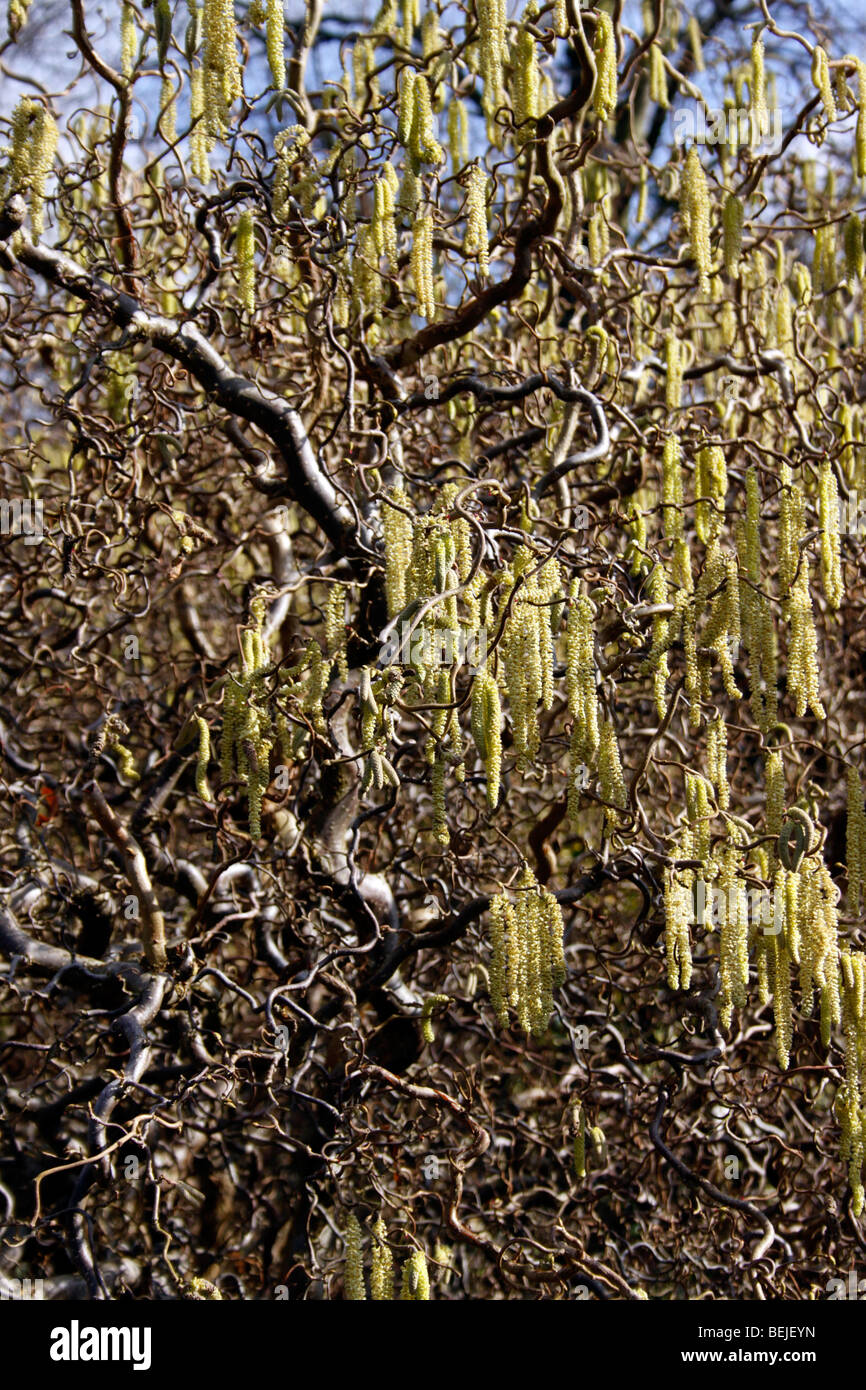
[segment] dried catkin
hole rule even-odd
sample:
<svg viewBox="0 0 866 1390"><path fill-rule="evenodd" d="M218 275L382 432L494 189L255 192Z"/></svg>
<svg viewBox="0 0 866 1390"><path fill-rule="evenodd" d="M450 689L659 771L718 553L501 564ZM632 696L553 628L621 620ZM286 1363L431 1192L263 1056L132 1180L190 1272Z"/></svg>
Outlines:
<svg viewBox="0 0 866 1390"><path fill-rule="evenodd" d="M583 1105L578 1103L574 1115L573 1166L576 1179L581 1182L586 1178L586 1125Z"/></svg>

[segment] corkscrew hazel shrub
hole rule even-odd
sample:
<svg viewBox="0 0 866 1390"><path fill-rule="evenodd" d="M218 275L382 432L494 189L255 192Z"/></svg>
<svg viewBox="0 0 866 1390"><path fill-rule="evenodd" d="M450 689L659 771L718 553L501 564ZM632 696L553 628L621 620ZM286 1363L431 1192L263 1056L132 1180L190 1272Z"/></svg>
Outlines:
<svg viewBox="0 0 866 1390"><path fill-rule="evenodd" d="M531 1195L540 1183L581 1206L580 1241L600 1211L569 1183L570 1135L551 1137L548 1101L571 1064L574 1023L595 987L629 1054L614 1134L624 1181L605 1190L614 1222L639 1226L620 1262L631 1284L652 1248L654 1289L701 1295L702 1249L744 1210L712 1206L667 1239L663 1151L646 1147L666 1048L696 1056L720 1009L726 1056L682 1071L666 1142L720 1186L713 1139L685 1154L709 1084L750 1146L782 1131L773 1219L786 1256L761 1277L803 1294L808 1242L838 1254L862 1197L863 1116L858 965L865 849L858 677L862 537L837 514L863 494L862 225L845 139L863 176L862 66L842 58L812 87L805 47L765 28L769 62L784 70L785 158L710 142L669 160L668 88L693 102L695 30L649 14L637 50L627 25L618 114L614 19L591 10L595 79L578 32L560 45L576 6L467 5L465 17L385 0L370 27L326 17L300 90L286 93L280 4L190 6L187 35L165 1L115 10L114 45L129 37L120 87L67 122L63 97L25 98L8 124L4 193L30 196L33 227L10 234L4 312L4 487L45 499L49 538L31 554L11 535L15 599L0 591L10 684L3 699L3 749L17 820L37 789L28 760L70 789L69 804L16 825L37 876L50 856L110 882L117 867L93 826L76 826L78 792L99 776L118 819L138 833L175 938L214 969L187 985L190 1024L244 1097L254 1084L260 1125L226 1125L221 1089L202 1082L200 1041L174 1028L176 990L145 1029L156 1059L178 1049L187 1084L256 1210L268 1146L291 1143L300 1180L268 1188L266 1201L293 1232L294 1280L327 1278L336 1210L399 1212L401 1264L432 1218L418 1199L405 1237L419 1151L456 1153L464 1115L495 1136L465 1169L456 1223L481 1200L485 1225L460 1242L461 1291L539 1291L535 1253L552 1264L545 1292L568 1286L571 1258ZM728 114L750 100L756 126L776 100L761 41L722 17L710 35L714 63L733 46ZM832 1230L818 1219L835 1174L809 1127L833 1086L844 1041L845 1075L834 1105L854 1199ZM256 1061L263 1000L291 1032L285 1094ZM163 1164L168 1152L144 1112L173 1104L157 1065L123 1100ZM106 1155L81 1214L103 1244L129 1198L105 1191ZM62 989L31 993L16 1044L95 976L65 970ZM257 597L232 658L238 594L271 572L280 594L266 629ZM394 1295L394 1258L383 1223L369 1246L372 1297ZM101 1011L84 1011L81 1082L99 1088ZM487 652L443 661L433 641L484 634ZM824 134L828 77L839 122L812 169L799 150ZM117 702L134 732L111 726L86 759L81 740ZM779 906L778 934L742 905L760 887ZM580 1171L604 1161L602 1139L582 1116ZM727 905L725 920L694 925L701 884ZM77 938L39 909L33 919L55 951ZM769 1191L751 1165L736 1192L758 1209ZM383 645L408 633L431 643L403 660ZM211 726L223 777L207 814ZM185 1174L162 1194L180 1231ZM117 646L127 627L143 639L133 671ZM566 983L560 899L575 917ZM586 1113L595 1116L602 1058L588 1072ZM169 1120L170 1163L184 1169L184 1142ZM14 986L39 972L17 946ZM56 161L50 115L63 111L66 132ZM170 737L187 713L198 748ZM161 87L162 120L138 121ZM61 615L86 597L79 633ZM629 1201L642 1183L660 1217ZM185 1281L204 1255L191 1234ZM233 74L253 54L244 98ZM201 514L207 540L176 520ZM650 1028L660 1054L633 1045ZM298 1224L297 1192L316 1198ZM129 130L115 117L131 96Z"/></svg>

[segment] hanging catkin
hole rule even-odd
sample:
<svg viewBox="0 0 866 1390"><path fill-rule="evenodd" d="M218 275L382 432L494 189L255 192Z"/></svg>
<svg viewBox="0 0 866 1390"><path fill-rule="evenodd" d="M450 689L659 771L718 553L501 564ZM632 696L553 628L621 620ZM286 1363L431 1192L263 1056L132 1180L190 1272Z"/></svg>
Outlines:
<svg viewBox="0 0 866 1390"><path fill-rule="evenodd" d="M284 11L284 0L267 0L266 29L266 43L267 55L274 85L277 91L282 91L286 84L286 73L284 39L285 16Z"/></svg>
<svg viewBox="0 0 866 1390"><path fill-rule="evenodd" d="M695 262L698 272L700 289L704 291L709 288L709 274L711 267L710 222L710 204L706 178L696 145L692 145L687 156L682 178L680 206L689 237L691 255Z"/></svg>
<svg viewBox="0 0 866 1390"><path fill-rule="evenodd" d="M612 20L609 14L603 10L599 10L594 43L596 67L596 78L593 96L595 114L602 121L608 120L615 110L617 102L617 69L616 46Z"/></svg>
<svg viewBox="0 0 866 1390"><path fill-rule="evenodd" d="M489 269L488 236L486 195L487 189L487 178L484 171L475 163L470 170L468 180L466 206L466 228L463 249L466 256L477 255L480 273L487 276Z"/></svg>
<svg viewBox="0 0 866 1390"><path fill-rule="evenodd" d="M255 280L255 230L252 212L246 209L241 212L237 225L235 250L241 303L248 313L254 313L256 305Z"/></svg>

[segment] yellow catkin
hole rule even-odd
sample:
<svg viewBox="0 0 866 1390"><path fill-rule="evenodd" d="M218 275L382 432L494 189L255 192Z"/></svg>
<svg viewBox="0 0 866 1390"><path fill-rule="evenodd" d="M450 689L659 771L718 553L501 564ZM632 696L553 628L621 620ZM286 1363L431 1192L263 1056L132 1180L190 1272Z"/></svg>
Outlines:
<svg viewBox="0 0 866 1390"><path fill-rule="evenodd" d="M484 762L487 779L487 805L494 810L499 800L500 786L502 745L501 740L501 710L499 690L495 679L486 666L474 679L472 695L471 720L472 732L479 754Z"/></svg>
<svg viewBox="0 0 866 1390"><path fill-rule="evenodd" d="M121 7L121 73L127 80L132 76L137 47L137 37L134 8L130 3L123 3Z"/></svg>
<svg viewBox="0 0 866 1390"><path fill-rule="evenodd" d="M599 744L597 669L595 657L594 606L589 597L580 597L573 591L570 599L566 631L566 680L568 705L575 722L572 749L579 761L590 765L595 763Z"/></svg>
<svg viewBox="0 0 866 1390"><path fill-rule="evenodd" d="M720 809L727 810L730 803L730 790L727 778L727 728L724 720L720 715L708 725L707 738L708 769L716 791L716 796Z"/></svg>
<svg viewBox="0 0 866 1390"><path fill-rule="evenodd" d="M726 198L723 211L723 254L726 273L732 278L738 277L742 248L744 213L742 201L732 192Z"/></svg>
<svg viewBox="0 0 866 1390"><path fill-rule="evenodd" d="M325 610L325 649L327 655L335 665L341 680L348 680L348 666L346 650L347 633L345 619L347 589L340 583L329 586Z"/></svg>
<svg viewBox="0 0 866 1390"><path fill-rule="evenodd" d="M859 774L855 767L849 766L847 770L847 801L846 856L849 910L857 916L866 900L866 826L866 813L862 786Z"/></svg>
<svg viewBox="0 0 866 1390"><path fill-rule="evenodd" d="M532 138L539 111L539 99L540 77L535 38L529 30L521 28L518 32L514 47L512 89L512 99L516 144L523 144Z"/></svg>
<svg viewBox="0 0 866 1390"><path fill-rule="evenodd" d="M859 59L857 64L858 84L858 110L855 135L855 170L858 178L866 178L866 63Z"/></svg>
<svg viewBox="0 0 866 1390"><path fill-rule="evenodd" d="M386 162L382 176L376 180L374 187L374 202L371 223L372 240L378 255L385 256L392 270L396 267L397 257L397 237L394 217L396 193L399 185L396 174L390 162Z"/></svg>
<svg viewBox="0 0 866 1390"><path fill-rule="evenodd" d="M810 564L805 552L800 558L799 572L791 590L791 596L786 606L789 624L788 653L788 692L794 698L797 717L802 718L810 708L817 719L823 719L826 714L819 693L819 673L817 655L817 636L814 624L810 586Z"/></svg>
<svg viewBox="0 0 866 1390"><path fill-rule="evenodd" d="M776 839L781 832L785 803L785 780L783 760L781 752L775 749L767 752L765 756L765 811L766 833Z"/></svg>
<svg viewBox="0 0 866 1390"><path fill-rule="evenodd" d="M774 939L774 962L773 975L774 985L773 1004L776 1052L780 1067L786 1070L789 1064L793 1035L793 1018L791 980L791 959L784 933L779 933Z"/></svg>
<svg viewBox="0 0 866 1390"><path fill-rule="evenodd" d="M750 98L750 110L753 134L760 135L768 130L768 112L767 108L763 37L759 33L753 41L751 49Z"/></svg>
<svg viewBox="0 0 866 1390"><path fill-rule="evenodd" d="M646 220L647 212L649 182L648 175L647 166L643 163L640 168L638 199L635 215L636 224L640 225Z"/></svg>
<svg viewBox="0 0 866 1390"><path fill-rule="evenodd" d="M683 372L684 367L682 350L682 346L675 332L671 329L665 337L665 401L666 409L670 411L679 409L682 404Z"/></svg>
<svg viewBox="0 0 866 1390"><path fill-rule="evenodd" d="M173 84L170 76L164 76L161 82L160 97L160 131L167 144L173 144L177 138L177 111Z"/></svg>
<svg viewBox="0 0 866 1390"><path fill-rule="evenodd" d="M693 909L692 892L693 875L690 870L681 875L669 868L665 874L664 888L665 904L665 937L668 987L673 990L688 989L691 981L692 963L690 936L690 923Z"/></svg>
<svg viewBox="0 0 866 1390"><path fill-rule="evenodd" d="M617 68L616 45L612 19L606 11L599 9L594 45L596 68L596 79L593 96L595 113L602 122L608 120L616 108L617 100Z"/></svg>
<svg viewBox="0 0 866 1390"><path fill-rule="evenodd" d="M394 488L382 505L382 522L386 561L385 588L389 617L393 617L400 613L407 604L406 578L412 554L413 526L411 516L407 515L408 499L401 485Z"/></svg>
<svg viewBox="0 0 866 1390"><path fill-rule="evenodd" d="M507 972L508 965L507 942L509 935L514 936L515 926L513 909L503 893L492 897L489 912L489 924L491 953L488 971L488 986L491 1005L500 1024L504 1027L508 1025Z"/></svg>
<svg viewBox="0 0 866 1390"><path fill-rule="evenodd" d="M687 26L687 31L695 70L702 73L705 69L702 45L702 37L699 23L695 16L690 16Z"/></svg>
<svg viewBox="0 0 866 1390"><path fill-rule="evenodd" d="M866 957L861 951L851 952L846 949L840 955L843 1030L845 1041L846 1080L837 1100L837 1113L842 1129L842 1157L849 1165L849 1181L852 1191L854 1213L859 1216L864 1206L862 1171L864 1151L863 1099L866 1088Z"/></svg>
<svg viewBox="0 0 866 1390"><path fill-rule="evenodd" d="M422 1251L416 1249L404 1264L402 1274L401 1299L409 1301L428 1301L430 1297L430 1290L429 1277L426 1259Z"/></svg>
<svg viewBox="0 0 866 1390"><path fill-rule="evenodd" d="M194 175L202 184L210 181L210 169L208 155L208 136L204 116L205 103L204 96L204 73L201 66L196 66L192 71L190 79L190 112L192 127L190 136L191 166Z"/></svg>
<svg viewBox="0 0 866 1390"><path fill-rule="evenodd" d="M200 715L195 717L199 735L199 740L196 771L196 787L198 794L203 801L209 803L213 800L207 780L207 769L210 758L210 734L209 727L205 719Z"/></svg>
<svg viewBox="0 0 866 1390"><path fill-rule="evenodd" d="M447 822L446 799L446 764L443 758L436 756L431 771L431 782L433 809L432 830L434 840L443 847L448 847L450 840Z"/></svg>
<svg viewBox="0 0 866 1390"><path fill-rule="evenodd" d="M844 596L844 588L841 559L841 545L839 523L839 497L836 477L829 459L825 457L820 471L818 515L821 528L821 560L822 580L828 607L833 610L838 609Z"/></svg>
<svg viewBox="0 0 866 1390"><path fill-rule="evenodd" d="M469 157L469 128L468 115L465 104L455 97L449 104L447 124L449 148L453 175L456 177L464 167Z"/></svg>
<svg viewBox="0 0 866 1390"><path fill-rule="evenodd" d="M435 306L433 284L433 222L431 214L423 214L415 219L412 231L412 242L410 262L417 303L418 314L430 321L435 318Z"/></svg>
<svg viewBox="0 0 866 1390"><path fill-rule="evenodd" d="M284 0L267 0L266 31L266 46L268 60L275 88L279 91L284 90L286 83L286 73L284 39Z"/></svg>
<svg viewBox="0 0 866 1390"><path fill-rule="evenodd" d="M344 1238L345 1246L344 1287L344 1298L348 1301L364 1301L366 1297L361 1247L362 1239L360 1224L353 1214L347 1218Z"/></svg>
<svg viewBox="0 0 866 1390"><path fill-rule="evenodd" d="M400 72L398 87L398 138L403 146L408 150L415 122L416 93L415 82L415 70L410 67L403 67Z"/></svg>
<svg viewBox="0 0 866 1390"><path fill-rule="evenodd" d="M670 621L663 613L655 613L652 622L652 645L650 655L643 669L648 674L653 675L655 703L659 718L663 718L666 710L666 689L669 673L668 651L671 644ZM666 605L669 600L668 576L663 565L655 565L651 571L647 582L648 598L653 605Z"/></svg>
<svg viewBox="0 0 866 1390"><path fill-rule="evenodd" d="M466 229L463 248L466 255L477 255L479 268L482 275L487 275L489 270L488 232L486 195L487 191L487 178L483 170L476 164L471 167L468 178L466 206Z"/></svg>
<svg viewBox="0 0 866 1390"><path fill-rule="evenodd" d="M687 156L682 179L680 204L684 222L688 229L691 255L697 267L701 290L709 289L709 274L711 267L710 222L710 204L706 178L696 145L692 145Z"/></svg>
<svg viewBox="0 0 866 1390"><path fill-rule="evenodd" d="M866 253L864 253L864 227L856 213L852 213L845 222L843 237L845 255L846 277L849 288L853 290L857 282L863 278L866 261Z"/></svg>
<svg viewBox="0 0 866 1390"><path fill-rule="evenodd" d="M387 1241L387 1235L384 1220L380 1217L372 1228L372 1248L370 1286L370 1295L372 1301L388 1301L394 1299L394 1269L393 1256Z"/></svg>
<svg viewBox="0 0 866 1390"><path fill-rule="evenodd" d="M602 800L607 803L605 811L605 823L608 829L615 828L619 820L614 808L625 809L627 805L627 798L623 772L615 729L611 721L604 720L599 731L599 743L598 766L600 795Z"/></svg>
<svg viewBox="0 0 866 1390"><path fill-rule="evenodd" d="M11 171L14 191L29 192L31 224L34 240L38 240L44 229L44 203L47 178L53 164L58 138L57 126L49 111L40 103L28 98L22 98L13 110L12 123Z"/></svg>
<svg viewBox="0 0 866 1390"><path fill-rule="evenodd" d="M484 84L482 99L484 114L491 118L504 101L503 78L503 68L507 53L506 36L506 0L474 0L478 26L480 54L480 71Z"/></svg>
<svg viewBox="0 0 866 1390"><path fill-rule="evenodd" d="M663 52L659 44L653 42L650 46L649 60L650 64L650 100L665 109L669 109L669 102L667 86L667 78Z"/></svg>
<svg viewBox="0 0 866 1390"><path fill-rule="evenodd" d="M414 79L414 92L411 129L409 135L408 148L416 164L441 164L445 158L444 151L435 137L430 88L427 78L422 73L416 73Z"/></svg>
<svg viewBox="0 0 866 1390"><path fill-rule="evenodd" d="M253 314L256 306L255 257L255 232L253 216L250 210L246 209L240 213L237 225L235 245L235 253L241 303L248 313Z"/></svg>
<svg viewBox="0 0 866 1390"><path fill-rule="evenodd" d="M224 138L228 128L231 107L242 95L241 70L238 53L237 34L233 0L204 0L202 17L203 43L204 120L208 135L212 140Z"/></svg>
<svg viewBox="0 0 866 1390"><path fill-rule="evenodd" d="M698 451L696 458L696 498L695 521L698 537L706 544L719 534L724 524L727 487L727 472L724 451L720 446L708 446Z"/></svg>
<svg viewBox="0 0 866 1390"><path fill-rule="evenodd" d="M25 24L32 0L9 0L7 23L9 37L14 41Z"/></svg>
<svg viewBox="0 0 866 1390"><path fill-rule="evenodd" d="M821 45L816 45L813 52L811 68L811 77L814 86L821 96L825 116L828 121L835 121L837 113L835 100L826 51Z"/></svg>

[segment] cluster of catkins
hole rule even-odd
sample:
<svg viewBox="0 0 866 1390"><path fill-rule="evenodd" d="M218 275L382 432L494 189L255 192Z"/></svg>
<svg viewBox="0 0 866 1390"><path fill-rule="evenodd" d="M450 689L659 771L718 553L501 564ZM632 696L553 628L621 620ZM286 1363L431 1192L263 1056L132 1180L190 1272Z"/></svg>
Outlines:
<svg viewBox="0 0 866 1390"><path fill-rule="evenodd" d="M458 486L448 483L430 513L416 517L403 486L393 489L383 504L386 602L401 640L401 661L414 670L427 702L436 705L426 752L432 768L435 838L448 844L445 810L446 770L453 763L458 781L465 775L462 740L454 690L457 640L490 642L501 625L501 639L476 671L472 683L470 727L476 750L485 769L488 807L494 810L501 792L503 705L507 701L517 773L527 773L537 755L541 738L540 717L552 708L563 616L567 611L564 639L567 694L573 726L570 748L569 809L573 822L577 822L579 794L596 778L609 829L616 826L628 802L615 730L598 705L593 602L574 583L566 596L558 560L539 558L528 543L517 546L510 565L488 577L472 561L469 523L456 509ZM451 650L451 660L428 659L427 653Z"/></svg>
<svg viewBox="0 0 866 1390"><path fill-rule="evenodd" d="M422 1249L414 1249L402 1264L399 1293L395 1292L396 1271L393 1252L387 1237L387 1229L381 1216L372 1227L370 1236L371 1250L371 1265L369 1281L370 1298L374 1301L390 1301L398 1298L403 1301L428 1301L430 1297L430 1276L427 1259ZM366 1301L367 1295L363 1251L363 1231L356 1216L348 1215L344 1234L345 1258L343 1281L343 1298L349 1301ZM435 1266L449 1270L449 1250L438 1242L434 1254Z"/></svg>
<svg viewBox="0 0 866 1390"><path fill-rule="evenodd" d="M508 893L497 894L491 900L488 916L491 952L488 975L490 1000L498 1020L504 1028L509 1025L509 1009L514 1010L520 1028L540 1038L546 1032L553 1010L553 992L564 983L566 973L563 940L564 925L561 910L554 894L539 886L530 868L525 865L515 885L513 903Z"/></svg>
<svg viewBox="0 0 866 1390"><path fill-rule="evenodd" d="M264 632L266 600L262 593L254 596L250 604L250 623L241 631L240 668L227 676L223 697L220 754L221 779L225 785L237 777L247 791L250 836L260 838L262 799L271 779L270 758L275 748L284 766L301 756L309 736L309 725L319 734L326 732L321 703L333 671L347 676L345 645L346 586L330 584L325 608L323 644L312 638L296 666L275 668ZM200 739L196 782L203 799L208 801L206 775L210 746L206 722L197 715ZM272 695L267 678L277 675L275 696L276 714L271 716Z"/></svg>
<svg viewBox="0 0 866 1390"><path fill-rule="evenodd" d="M840 943L838 909L840 895L823 856L823 836L803 806L785 807L785 773L781 751L771 748L764 757L766 798L763 837L746 822L730 815L726 764L727 731L720 717L708 727L706 776L688 770L685 775L685 821L665 881L665 913L668 984L671 989L689 989L692 976L692 928L719 933L720 1024L729 1028L734 1011L747 1005L753 962L756 997L762 1006L773 1000L776 1055L782 1068L789 1066L794 1027L793 979L798 980L800 1017L811 1018L817 998L822 1046L829 1047L833 1029L841 1023L846 1047L846 1079L836 1104L843 1134L843 1158L849 1163L855 1213L863 1209L863 1186L860 1178L866 1123L862 1090L866 1057L866 1023L863 1011L863 985L866 956ZM854 768L848 768L848 891L851 910L859 912L866 861L866 816L860 779ZM747 886L772 883L772 891ZM722 835L713 827L721 821Z"/></svg>
<svg viewBox="0 0 866 1390"><path fill-rule="evenodd" d="M17 104L13 112L11 130L11 146L6 152L8 160L0 175L0 200L4 200L14 193L27 193L29 198L31 227L34 239L41 237L44 226L44 207L47 178L53 164L58 142L57 126L50 112L42 102L25 96Z"/></svg>

